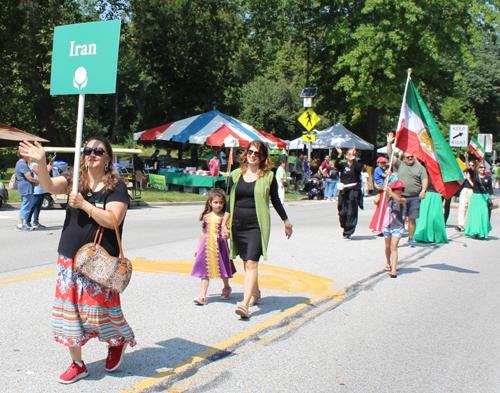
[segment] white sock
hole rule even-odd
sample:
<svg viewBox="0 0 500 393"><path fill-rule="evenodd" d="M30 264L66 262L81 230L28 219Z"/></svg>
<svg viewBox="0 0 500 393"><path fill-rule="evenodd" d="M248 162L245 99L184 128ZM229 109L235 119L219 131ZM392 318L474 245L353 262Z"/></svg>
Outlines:
<svg viewBox="0 0 500 393"><path fill-rule="evenodd" d="M84 366L83 365L83 362L79 362L75 361L76 364L80 367Z"/></svg>
<svg viewBox="0 0 500 393"><path fill-rule="evenodd" d="M23 225L24 224L17 224L17 225L20 229Z"/></svg>

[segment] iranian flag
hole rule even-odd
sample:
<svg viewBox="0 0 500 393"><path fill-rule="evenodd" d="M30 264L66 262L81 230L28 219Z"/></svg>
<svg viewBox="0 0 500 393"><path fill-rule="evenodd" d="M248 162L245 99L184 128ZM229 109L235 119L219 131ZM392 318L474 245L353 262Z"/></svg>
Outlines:
<svg viewBox="0 0 500 393"><path fill-rule="evenodd" d="M462 171L454 155L410 79L406 97L406 102L403 102L399 123L398 130L396 134L397 139L396 147L407 153L415 156L425 163L430 179L436 191L447 199L451 198L459 189L464 178Z"/></svg>
<svg viewBox="0 0 500 393"><path fill-rule="evenodd" d="M473 137L472 137L469 144L469 147L474 153L479 160L483 160L484 154L484 150L478 141Z"/></svg>

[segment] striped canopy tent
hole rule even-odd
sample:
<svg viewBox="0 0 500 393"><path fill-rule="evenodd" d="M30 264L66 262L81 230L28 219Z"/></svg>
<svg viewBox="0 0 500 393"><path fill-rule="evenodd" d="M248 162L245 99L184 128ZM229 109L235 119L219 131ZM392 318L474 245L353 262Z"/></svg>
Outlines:
<svg viewBox="0 0 500 393"><path fill-rule="evenodd" d="M260 140L267 144L270 148L276 148L280 146L286 146L286 143L275 137L271 139L255 128L249 125L215 110L209 112L148 130L134 134L134 140L158 140L180 142L188 142L194 144L208 144L214 146L225 146L229 147L246 146L252 140Z"/></svg>

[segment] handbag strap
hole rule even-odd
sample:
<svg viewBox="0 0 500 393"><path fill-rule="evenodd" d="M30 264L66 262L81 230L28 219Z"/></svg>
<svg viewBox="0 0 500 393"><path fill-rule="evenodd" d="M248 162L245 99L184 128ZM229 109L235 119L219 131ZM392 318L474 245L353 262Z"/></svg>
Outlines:
<svg viewBox="0 0 500 393"><path fill-rule="evenodd" d="M115 214L110 209L109 213L112 219L114 226L118 244L120 252L120 255L123 260L124 256L124 255L121 243L118 226L117 220Z"/></svg>
<svg viewBox="0 0 500 393"><path fill-rule="evenodd" d="M94 243L94 249L97 243L98 244L100 245L102 239L103 233L103 228L100 226L99 226L95 236ZM98 238L99 235L99 240L97 240Z"/></svg>
<svg viewBox="0 0 500 393"><path fill-rule="evenodd" d="M480 176L478 175L477 174L477 178L479 182L480 186L485 193L486 194L488 195L488 199L490 197L489 193L488 193L483 184Z"/></svg>
<svg viewBox="0 0 500 393"><path fill-rule="evenodd" d="M116 235L119 248L121 258L124 259L124 255L119 234L118 225L116 217L112 210L108 210L109 213L113 222ZM100 226L99 227L96 233L94 241L94 249L96 245L96 244L100 245L103 235L104 231L104 227Z"/></svg>

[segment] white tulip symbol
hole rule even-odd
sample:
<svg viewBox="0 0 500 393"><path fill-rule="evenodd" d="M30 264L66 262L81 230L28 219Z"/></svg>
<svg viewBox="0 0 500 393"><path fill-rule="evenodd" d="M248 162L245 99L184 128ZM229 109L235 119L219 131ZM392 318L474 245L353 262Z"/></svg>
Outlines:
<svg viewBox="0 0 500 393"><path fill-rule="evenodd" d="M80 67L76 70L73 81L74 87L78 89L79 90L83 89L87 84L88 80L88 77L86 69L84 67Z"/></svg>

